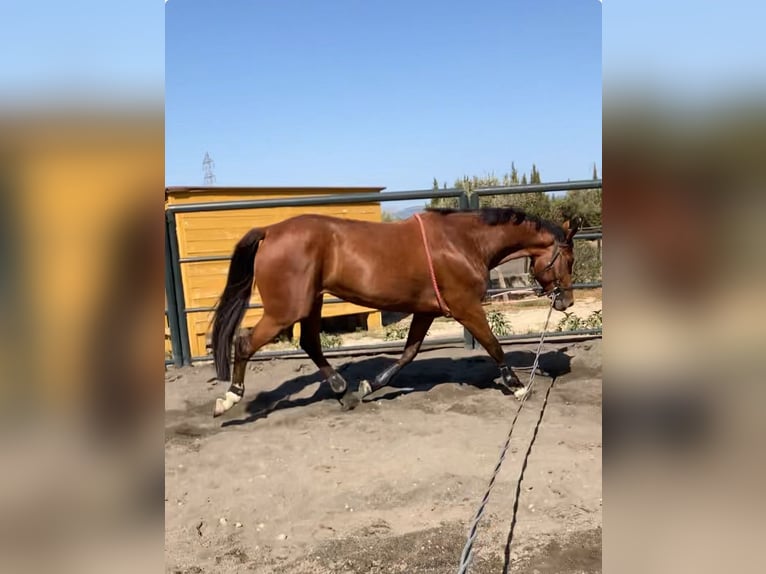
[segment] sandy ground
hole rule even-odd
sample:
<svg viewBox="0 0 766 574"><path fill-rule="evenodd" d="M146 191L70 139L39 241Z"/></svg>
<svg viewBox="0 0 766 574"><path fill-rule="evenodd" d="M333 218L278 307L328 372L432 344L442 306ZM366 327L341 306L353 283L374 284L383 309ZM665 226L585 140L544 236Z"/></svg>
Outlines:
<svg viewBox="0 0 766 574"><path fill-rule="evenodd" d="M450 348L424 352L394 380L395 386L380 390L354 411L344 413L307 359L279 359L253 362L248 370L246 399L219 420L211 417L214 398L225 391L225 384L207 382L214 374L210 364L166 371L166 571L172 573L456 573L468 527L486 487L518 403L491 383L497 372L484 352ZM541 366L558 374L522 482L510 551L511 571L532 574L601 572L601 340L567 344L546 344ZM519 418L509 452L479 529L472 573L503 572L505 546L513 519L517 481L550 378L540 377ZM351 385L373 376L394 358L394 354L332 359ZM531 364L533 346L506 346L511 365Z"/></svg>

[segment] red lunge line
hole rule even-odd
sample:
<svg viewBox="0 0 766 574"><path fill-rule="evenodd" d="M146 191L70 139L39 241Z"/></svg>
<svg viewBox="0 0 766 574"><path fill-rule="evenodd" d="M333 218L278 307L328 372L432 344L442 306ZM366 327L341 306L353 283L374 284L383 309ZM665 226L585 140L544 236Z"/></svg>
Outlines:
<svg viewBox="0 0 766 574"><path fill-rule="evenodd" d="M445 315L445 316L450 317L451 313L446 303L442 297L436 278L431 254L427 239L426 232L420 214L415 214L414 216L419 224L422 238L425 249L430 275L437 300L440 308Z"/></svg>

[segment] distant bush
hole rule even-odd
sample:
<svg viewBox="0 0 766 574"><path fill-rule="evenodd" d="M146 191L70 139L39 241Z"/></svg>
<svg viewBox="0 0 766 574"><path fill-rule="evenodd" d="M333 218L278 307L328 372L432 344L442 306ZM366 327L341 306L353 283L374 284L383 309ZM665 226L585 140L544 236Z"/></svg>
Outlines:
<svg viewBox="0 0 766 574"><path fill-rule="evenodd" d="M597 243L586 241L575 241L574 256L573 279L575 283L596 282L601 281L602 277L602 269L601 256Z"/></svg>
<svg viewBox="0 0 766 574"><path fill-rule="evenodd" d="M565 317L562 318L557 325L555 330L559 332L564 331L571 331L585 329L602 329L602 310L596 310L589 315L588 317L583 319L572 313L565 313Z"/></svg>
<svg viewBox="0 0 766 574"><path fill-rule="evenodd" d="M502 312L495 310L491 310L487 312L487 320L491 330L496 336L506 336L511 334L511 325L510 325Z"/></svg>
<svg viewBox="0 0 766 574"><path fill-rule="evenodd" d="M408 336L411 324L411 322L399 322L386 326L384 332L384 340L389 341L405 340ZM426 336L430 336L430 330L426 332Z"/></svg>
<svg viewBox="0 0 766 574"><path fill-rule="evenodd" d="M406 339L409 331L409 324L399 323L391 324L385 327L384 340L389 341L401 340Z"/></svg>
<svg viewBox="0 0 766 574"><path fill-rule="evenodd" d="M337 348L342 346L342 339L340 335L320 332L320 345L322 349L330 349ZM299 339L293 339L291 342L292 346L297 349L301 348Z"/></svg>
<svg viewBox="0 0 766 574"><path fill-rule="evenodd" d="M321 332L320 335L320 344L323 349L329 349L341 347L342 343L342 339L340 335Z"/></svg>

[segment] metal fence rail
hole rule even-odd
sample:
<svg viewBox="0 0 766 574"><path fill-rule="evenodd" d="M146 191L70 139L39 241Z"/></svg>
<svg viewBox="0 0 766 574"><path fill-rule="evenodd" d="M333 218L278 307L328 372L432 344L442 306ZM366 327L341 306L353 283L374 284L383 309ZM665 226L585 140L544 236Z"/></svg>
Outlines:
<svg viewBox="0 0 766 574"><path fill-rule="evenodd" d="M326 357L370 354L401 354L405 339L390 341L372 345L357 345L323 349L323 353ZM593 338L601 333L601 329L578 329L567 331L546 333L545 341L567 342ZM301 349L289 349L287 350L259 351L252 356L250 361L269 360L275 358L308 358L307 354ZM420 350L444 348L463 348L464 342L464 337L444 337L424 340ZM533 332L497 337L500 342L533 343L540 340L541 332ZM194 357L194 361L213 361L212 355L206 355L201 357Z"/></svg>
<svg viewBox="0 0 766 574"><path fill-rule="evenodd" d="M479 188L472 191L471 196L505 195L562 191L569 191L591 189L600 189L602 186L602 180L576 180L578 181L559 182L505 186L498 186Z"/></svg>
<svg viewBox="0 0 766 574"><path fill-rule="evenodd" d="M462 201L466 194L463 189L455 188L444 190L419 190L381 193L377 192L371 193L340 194L321 196L314 196L294 198L258 200L225 201L217 202L204 202L192 204L175 204L167 207L167 211L171 213L185 213L206 211L222 211L257 208L292 207L326 205L375 203L396 201L456 197Z"/></svg>
<svg viewBox="0 0 766 574"><path fill-rule="evenodd" d="M283 207L305 207L323 205L378 203L423 199L457 198L460 209L479 208L481 196L560 191L602 188L602 180L583 180L579 181L481 188L469 193L460 188L437 190L430 189L381 193L361 193L276 199L209 202L170 205L166 207L165 287L168 302L166 312L171 335L173 358L171 362L178 366L192 364L192 360L206 360L210 357L191 357L187 317L191 313L213 311L213 307L186 307L181 270L181 265L194 263L229 260L231 255L219 255L188 257L180 257L176 224L176 213L185 213ZM385 349L392 347L389 342L359 347L342 347L340 351ZM260 356L301 356L303 351L276 351L267 353L259 353ZM582 233L575 236L577 240L601 239L601 233ZM584 330L580 332L565 332L561 335L597 335L601 330ZM472 348L476 345L466 330L463 339L465 345ZM600 282L575 285L575 289L601 287ZM503 341L520 340L534 335L516 335L499 339ZM261 308L261 304L250 304L247 308ZM334 298L327 302L339 302L343 300Z"/></svg>

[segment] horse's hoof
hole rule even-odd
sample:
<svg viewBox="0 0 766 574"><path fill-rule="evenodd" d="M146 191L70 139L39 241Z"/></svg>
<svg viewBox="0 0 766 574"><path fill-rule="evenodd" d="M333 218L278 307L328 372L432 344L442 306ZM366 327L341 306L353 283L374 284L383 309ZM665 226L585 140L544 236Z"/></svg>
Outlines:
<svg viewBox="0 0 766 574"><path fill-rule="evenodd" d="M347 383L343 377L337 373L333 373L327 380L331 387L332 391L338 394L342 393L347 390Z"/></svg>
<svg viewBox="0 0 766 574"><path fill-rule="evenodd" d="M516 388L523 386L523 385L520 381L516 382L510 381L510 383L505 381L502 377L494 379L493 381L496 386L505 392L513 393Z"/></svg>
<svg viewBox="0 0 766 574"><path fill-rule="evenodd" d="M358 394L360 398L362 398L370 394L373 390L371 384L367 380L363 380L359 383L358 390Z"/></svg>
<svg viewBox="0 0 766 574"><path fill-rule="evenodd" d="M214 417L218 417L238 403L242 398L241 394L236 393L231 391L227 391L223 399L216 399L213 415Z"/></svg>
<svg viewBox="0 0 766 574"><path fill-rule="evenodd" d="M347 411L353 410L355 408L360 404L361 400L360 396L354 392L348 392L340 398L340 402L342 407L342 410Z"/></svg>
<svg viewBox="0 0 766 574"><path fill-rule="evenodd" d="M495 379L495 383L500 387L504 394L512 394L515 398L520 399L526 395L528 391L528 387L527 387L517 379L514 381L510 381L510 384L506 382L501 378Z"/></svg>

